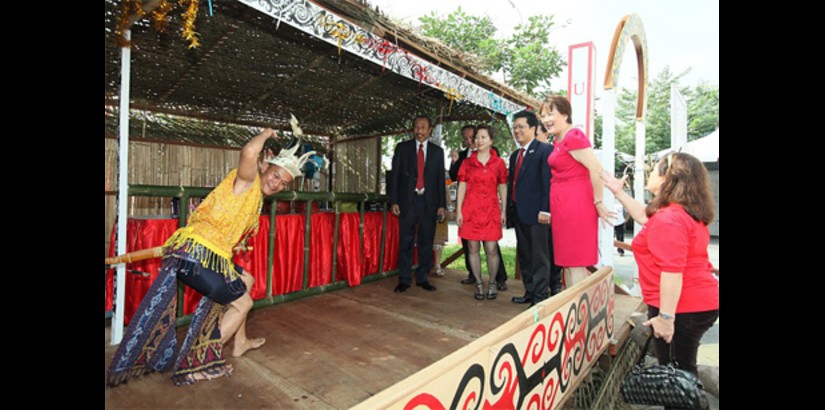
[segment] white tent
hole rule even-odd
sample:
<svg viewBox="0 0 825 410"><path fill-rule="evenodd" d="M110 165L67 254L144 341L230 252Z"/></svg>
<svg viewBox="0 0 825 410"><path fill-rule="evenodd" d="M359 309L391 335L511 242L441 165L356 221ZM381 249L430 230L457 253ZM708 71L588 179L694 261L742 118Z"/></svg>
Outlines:
<svg viewBox="0 0 825 410"><path fill-rule="evenodd" d="M677 151L689 153L695 156L702 162L717 162L719 158L719 129L717 128L714 132L698 139L688 142L682 150L674 149ZM664 155L675 150L672 148L668 148L663 150L650 154L652 160L656 161ZM634 161L634 156L621 152L616 152L622 162L629 164Z"/></svg>
<svg viewBox="0 0 825 410"><path fill-rule="evenodd" d="M679 150L677 147L676 151L685 152L697 157L701 162L717 162L719 159L719 129L717 128L714 132L704 137L688 142L683 149ZM669 148L655 153L651 156L656 160L674 149Z"/></svg>

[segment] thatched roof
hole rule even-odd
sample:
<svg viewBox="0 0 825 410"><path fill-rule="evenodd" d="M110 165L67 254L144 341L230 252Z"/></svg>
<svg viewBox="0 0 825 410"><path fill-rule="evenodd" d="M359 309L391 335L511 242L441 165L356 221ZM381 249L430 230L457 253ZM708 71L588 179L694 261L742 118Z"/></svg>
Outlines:
<svg viewBox="0 0 825 410"><path fill-rule="evenodd" d="M410 121L416 114L451 113L445 120L489 119L492 111L468 101L455 101L449 109L450 101L444 91L417 82L344 50L339 60L338 47L287 24L276 24L273 18L238 1L212 1L214 14L210 17L204 1L200 7L196 24L201 46L191 50L179 34L181 17L173 15L167 32L161 34L151 27L148 16L132 25L131 98L133 112L146 111L206 120L210 125L182 125L179 130L174 123L186 124L186 120L169 121L170 116L146 115L146 121L132 121L132 136L150 127L154 138L168 138L197 143L238 146L250 137L248 127L268 126L288 130L289 112L297 115L306 134L342 137L389 134L410 128ZM373 10L361 0L312 0L313 6L319 5L416 56L458 75L486 90L519 104L535 106L536 101L477 72L472 66L473 58L450 49L433 40L424 38ZM119 17L119 1L106 0L105 23L105 96L108 107L107 130L116 136L116 118L111 115L117 106L120 84L120 53L114 33Z"/></svg>

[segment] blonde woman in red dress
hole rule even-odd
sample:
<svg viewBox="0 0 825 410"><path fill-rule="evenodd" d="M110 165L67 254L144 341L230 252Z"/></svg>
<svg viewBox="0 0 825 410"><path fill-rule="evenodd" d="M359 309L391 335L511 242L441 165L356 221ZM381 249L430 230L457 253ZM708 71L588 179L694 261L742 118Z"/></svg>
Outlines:
<svg viewBox="0 0 825 410"><path fill-rule="evenodd" d="M480 254L480 243L484 243L488 272L490 276L487 295L488 300L497 298L495 278L501 263L497 249L497 241L502 238L502 228L506 222L505 208L506 188L508 175L506 163L491 149L494 137L494 128L485 125L477 127L474 137L476 149L462 164L458 173L457 214L456 221L459 228L459 235L468 241L471 268L476 281L476 291L474 297L478 300L484 299L483 284L481 277Z"/></svg>

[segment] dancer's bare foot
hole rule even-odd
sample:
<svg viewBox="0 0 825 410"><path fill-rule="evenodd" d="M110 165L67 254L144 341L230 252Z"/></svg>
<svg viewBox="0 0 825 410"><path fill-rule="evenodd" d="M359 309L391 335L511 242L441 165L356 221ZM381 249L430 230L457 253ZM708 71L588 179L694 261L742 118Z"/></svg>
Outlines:
<svg viewBox="0 0 825 410"><path fill-rule="evenodd" d="M246 343L239 343L235 341L233 349L232 356L236 358L241 356L249 350L253 350L258 348L262 346L265 342L265 338L251 338L246 340Z"/></svg>

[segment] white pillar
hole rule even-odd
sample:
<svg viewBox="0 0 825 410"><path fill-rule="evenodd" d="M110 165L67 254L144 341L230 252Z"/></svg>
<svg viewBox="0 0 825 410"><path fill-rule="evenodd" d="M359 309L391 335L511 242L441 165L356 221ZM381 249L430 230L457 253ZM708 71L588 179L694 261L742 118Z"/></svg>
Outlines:
<svg viewBox="0 0 825 410"><path fill-rule="evenodd" d="M119 119L119 145L118 156L119 160L118 173L117 220L117 246L116 255L126 254L127 201L128 197L128 160L130 89L130 47L122 47ZM125 264L118 264L116 270L115 288L114 292L115 300L113 307L114 311L111 327L112 331L110 344L115 345L119 344L123 336L124 307L125 299ZM130 41L130 30L125 30L123 34L126 40Z"/></svg>
<svg viewBox="0 0 825 410"><path fill-rule="evenodd" d="M604 170L611 174L615 174L615 113L616 97L614 89L604 90L602 101L603 120L602 139L602 149L603 153L600 161ZM613 248L614 230L612 226L604 228L599 221L599 229L600 235L599 244L602 265L608 265L613 266ZM609 210L613 210L615 206L615 196L605 187L603 196L605 205Z"/></svg>
<svg viewBox="0 0 825 410"><path fill-rule="evenodd" d="M637 119L635 132L636 142L635 153L634 176L634 197L640 204L645 204L645 193L644 189L645 185L644 171L645 151L645 121ZM634 236L638 235L642 227L638 222L634 222Z"/></svg>
<svg viewBox="0 0 825 410"><path fill-rule="evenodd" d="M608 265L613 267L613 248L614 230L613 225L604 226L600 218L598 222L599 252L600 258L598 263L598 267ZM603 169L610 173L613 173L614 162L613 158L615 149L610 150L604 149L595 151L596 156L601 164ZM610 210L614 208L615 199L612 193L607 188L603 188L603 202L605 207Z"/></svg>
<svg viewBox="0 0 825 410"><path fill-rule="evenodd" d="M675 84L671 84L671 92L670 96L671 110L671 150L678 151L684 149L687 142L687 104L684 98L678 90Z"/></svg>

